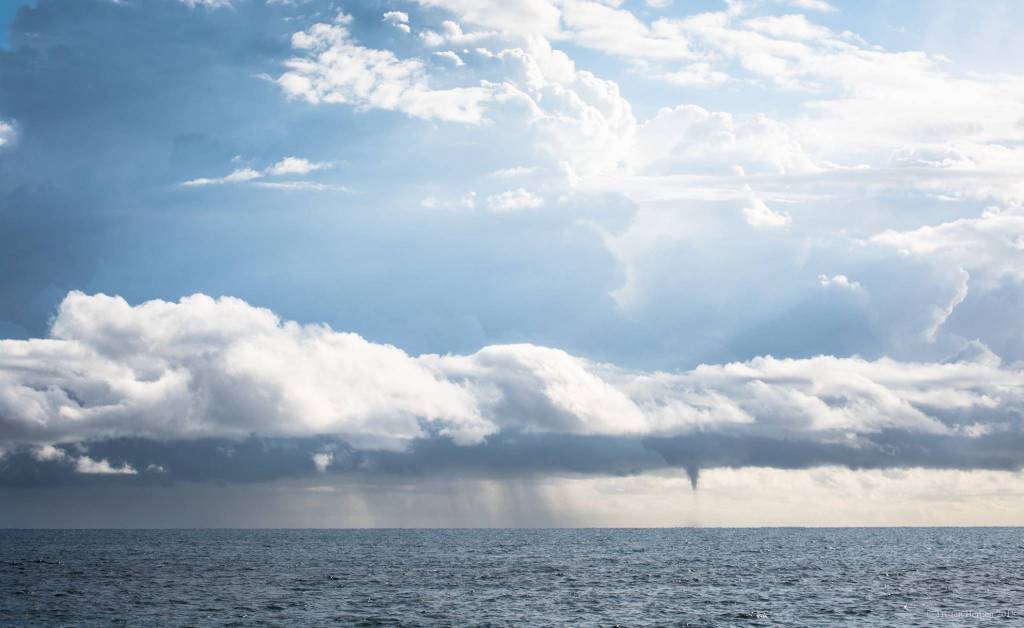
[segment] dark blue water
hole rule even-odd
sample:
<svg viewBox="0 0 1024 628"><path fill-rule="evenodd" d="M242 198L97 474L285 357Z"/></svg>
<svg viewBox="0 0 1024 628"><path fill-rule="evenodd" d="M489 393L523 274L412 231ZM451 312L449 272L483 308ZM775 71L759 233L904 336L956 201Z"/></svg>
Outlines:
<svg viewBox="0 0 1024 628"><path fill-rule="evenodd" d="M875 529L459 530L378 530L0 531L0 625L440 625L564 625L825 626L838 624L890 626L1024 625L1024 529Z"/></svg>

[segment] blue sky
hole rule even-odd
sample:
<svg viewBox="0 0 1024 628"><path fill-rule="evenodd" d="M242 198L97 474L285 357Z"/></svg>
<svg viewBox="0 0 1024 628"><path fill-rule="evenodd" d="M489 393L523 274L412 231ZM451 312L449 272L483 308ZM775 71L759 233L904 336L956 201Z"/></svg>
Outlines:
<svg viewBox="0 0 1024 628"><path fill-rule="evenodd" d="M1024 85L1019 66L1021 13L1016 3L785 0L676 2L432 0L385 2L230 0L37 0L0 8L0 266L0 480L9 491L116 490L210 482L243 485L418 481L559 482L631 477L657 484L669 473L696 485L719 473L875 473L912 468L921 487L952 471L1017 487L1024 386L1022 377Z"/></svg>
<svg viewBox="0 0 1024 628"><path fill-rule="evenodd" d="M0 43L6 48L8 44L8 36L11 25L19 9L23 6L32 6L32 3L26 0L24 1L15 0L4 4L0 9L0 22L3 26L2 32L0 32Z"/></svg>

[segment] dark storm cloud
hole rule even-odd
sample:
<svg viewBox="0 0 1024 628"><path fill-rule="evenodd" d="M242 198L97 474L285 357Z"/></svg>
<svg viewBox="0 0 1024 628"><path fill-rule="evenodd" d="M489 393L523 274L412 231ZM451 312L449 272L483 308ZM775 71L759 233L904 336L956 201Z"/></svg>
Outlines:
<svg viewBox="0 0 1024 628"><path fill-rule="evenodd" d="M292 478L331 477L387 479L445 477L505 479L552 475L602 475L625 476L665 469L685 469L696 487L701 469L763 467L786 469L807 469L822 466L843 466L854 470L899 468L1019 470L1024 466L1024 438L1020 435L992 435L975 438L885 432L848 444L704 434L665 438L646 438L521 434L501 434L475 446L460 446L445 438L419 439L405 452L358 450L334 437L217 439L166 441L127 438L57 446L65 456L58 460L41 460L29 447L14 451L0 460L0 485L9 488L110 485L166 486L181 483L250 483ZM136 474L77 473L73 460L85 454L92 460L107 460L115 469L127 464ZM319 471L312 458L317 454L330 454L330 465Z"/></svg>

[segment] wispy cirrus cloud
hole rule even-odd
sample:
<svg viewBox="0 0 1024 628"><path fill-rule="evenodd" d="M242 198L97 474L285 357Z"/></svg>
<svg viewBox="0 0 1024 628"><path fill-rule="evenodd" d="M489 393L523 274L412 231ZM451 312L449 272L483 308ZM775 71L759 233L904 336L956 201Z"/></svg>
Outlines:
<svg viewBox="0 0 1024 628"><path fill-rule="evenodd" d="M288 156L262 170L258 170L248 167L236 169L223 177L203 177L187 180L180 184L186 187L200 187L217 185L246 183L269 177L294 176L304 176L316 171L332 168L332 164L323 162L315 162L302 158ZM307 181L278 181L274 182L258 181L256 186L277 189L306 190L345 190L345 187Z"/></svg>
<svg viewBox="0 0 1024 628"><path fill-rule="evenodd" d="M234 170L230 173L221 177L216 177L212 178L206 177L191 179L180 184L187 187L197 187L204 186L246 182L262 177L263 173L250 168L243 168Z"/></svg>

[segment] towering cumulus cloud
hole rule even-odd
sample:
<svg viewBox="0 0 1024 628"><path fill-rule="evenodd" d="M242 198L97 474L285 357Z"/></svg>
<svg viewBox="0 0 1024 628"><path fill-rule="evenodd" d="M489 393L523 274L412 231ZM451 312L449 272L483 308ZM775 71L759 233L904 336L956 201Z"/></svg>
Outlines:
<svg viewBox="0 0 1024 628"><path fill-rule="evenodd" d="M37 462L61 462L68 456L53 444L93 443L126 438L160 442L261 437L285 439L322 437L353 452L386 453L393 462L422 451L430 441L456 448L501 447L524 471L536 465L536 443L552 437L572 448L593 438L641 442L665 464L696 468L704 464L745 464L740 454L770 442L783 450L772 464L798 467L811 449L815 463L849 463L901 436L920 435L923 439L905 454L890 449L887 465L918 463L926 443L970 442L992 436L1018 438L1024 397L1024 373L984 351L940 364L823 356L805 359L758 358L747 362L701 366L686 372L636 372L575 357L561 350L527 344L487 346L470 355L409 355L400 349L318 325L299 325L237 299L195 295L176 302L150 301L132 307L122 298L73 292L61 304L49 338L0 341L0 433L6 448L31 450ZM113 474L157 463L129 454L130 464L115 468L108 460L76 459L78 473ZM950 450L946 460L937 452L927 463L938 466L961 466L963 457ZM708 458L708 447L692 448L699 441L732 451L732 457ZM326 471L332 459L320 454L307 469Z"/></svg>

